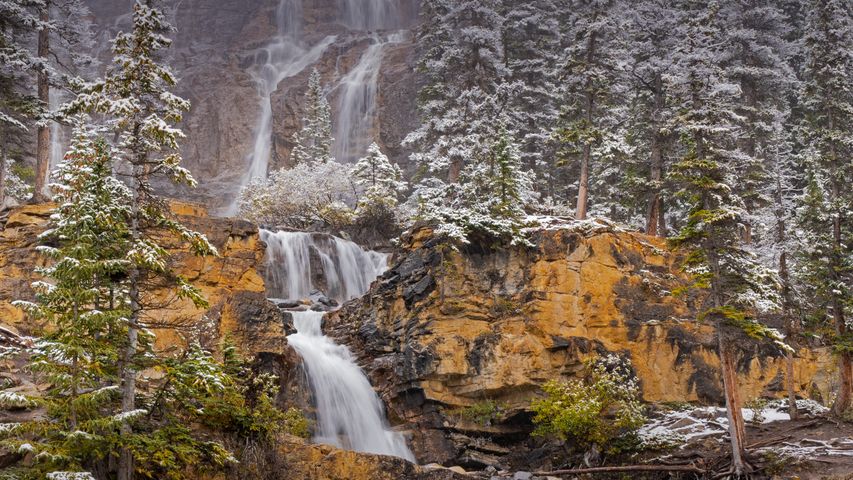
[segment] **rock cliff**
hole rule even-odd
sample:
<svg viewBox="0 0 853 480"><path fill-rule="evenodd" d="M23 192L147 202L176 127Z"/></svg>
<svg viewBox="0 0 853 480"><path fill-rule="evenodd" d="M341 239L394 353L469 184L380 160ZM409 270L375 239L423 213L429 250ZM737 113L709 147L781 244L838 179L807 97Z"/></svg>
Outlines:
<svg viewBox="0 0 853 480"><path fill-rule="evenodd" d="M413 446L420 461L487 463L478 461L510 453L505 447L531 430L526 408L546 380L570 378L582 369L584 358L611 352L630 357L641 384L645 401L721 403L722 389L712 328L695 321L695 298L674 296L672 292L683 283L674 258L660 239L618 230L608 225L584 222L532 233L534 247L492 251L471 246L458 251L437 245L425 229L412 235L390 269L362 299L346 305L329 321L339 340L353 347L396 418L413 423ZM782 393L784 366L779 351L769 345L745 339L739 365L743 398ZM815 391L827 392L832 368L828 352L802 350L795 364L796 387L804 397ZM502 420L481 426L448 413L452 409L471 405L490 400L503 408ZM474 441L483 435L493 437L505 446Z"/></svg>

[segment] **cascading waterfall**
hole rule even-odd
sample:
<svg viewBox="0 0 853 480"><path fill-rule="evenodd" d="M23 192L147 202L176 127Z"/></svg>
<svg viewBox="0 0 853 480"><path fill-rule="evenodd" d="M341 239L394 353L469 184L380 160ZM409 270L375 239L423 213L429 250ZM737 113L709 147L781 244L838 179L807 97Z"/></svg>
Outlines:
<svg viewBox="0 0 853 480"><path fill-rule="evenodd" d="M387 254L365 250L353 242L328 235L304 232L293 232L261 230L260 237L267 245L266 265L268 293L277 298L298 300L310 297L314 292L319 291L340 303L357 297L365 293L373 280L377 278L387 267ZM314 285L314 279L323 276L324 285ZM314 259L314 267L312 267L312 254Z"/></svg>
<svg viewBox="0 0 853 480"><path fill-rule="evenodd" d="M288 336L288 343L300 354L315 400L317 422L315 430L315 441L357 451L398 456L411 461L415 460L402 435L389 429L380 400L363 371L357 366L347 346L338 345L322 333L323 312L290 310L296 333ZM266 267L266 278L269 294L275 298L298 300L308 297L319 287L312 284L317 272L312 272L312 264L322 270L327 295L342 302L364 294L371 284L387 267L387 255L363 249L352 242L328 235L303 232L273 232L261 229L261 239L267 244Z"/></svg>
<svg viewBox="0 0 853 480"><path fill-rule="evenodd" d="M323 312L291 312L297 333L288 336L288 342L301 356L315 399L317 420L314 441L357 451L397 456L412 461L416 461L402 435L388 428L381 402L364 373L356 364L348 348L337 344L321 333Z"/></svg>
<svg viewBox="0 0 853 480"><path fill-rule="evenodd" d="M389 35L383 39L378 36L373 36L373 42L366 50L358 62L338 83L339 95L335 125L335 134L334 155L340 161L353 161L366 152L368 146L373 140L372 130L374 126L379 73L384 49L388 45L401 42L405 38L403 33L397 32Z"/></svg>
<svg viewBox="0 0 853 480"><path fill-rule="evenodd" d="M301 38L302 0L281 0L276 11L277 34L271 43L255 52L255 59L249 72L257 86L260 109L254 130L253 147L247 158L249 166L241 180L240 189L256 178L266 178L273 151L272 135L273 131L272 96L281 81L298 74L307 67L317 62L326 50L335 40L335 36L327 36L318 44L308 47ZM234 215L237 210L236 197L227 213Z"/></svg>

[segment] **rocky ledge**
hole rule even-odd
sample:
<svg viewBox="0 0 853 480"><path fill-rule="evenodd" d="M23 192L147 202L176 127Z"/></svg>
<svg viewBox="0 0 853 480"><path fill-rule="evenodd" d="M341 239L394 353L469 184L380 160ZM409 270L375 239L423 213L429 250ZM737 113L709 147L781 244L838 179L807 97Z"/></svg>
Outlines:
<svg viewBox="0 0 853 480"><path fill-rule="evenodd" d="M404 239L404 249L393 258L393 265L363 298L347 304L327 322L338 341L351 346L388 405L391 421L413 424L411 444L420 461L477 467L501 464L532 431L528 406L546 380L570 378L582 369L584 359L611 351L629 357L641 382L643 398L648 402L691 401L717 405L723 401L713 329L695 320L695 298L672 295L684 280L677 267L677 260L661 240L594 222L568 223L531 233L532 247L495 250L471 245L456 251L438 243L428 230L417 231ZM782 393L784 366L780 351L768 344L744 340L739 363L742 393L747 399L761 395L777 396ZM832 365L827 351L801 350L794 367L798 392L805 397L828 391ZM488 401L501 408L499 416L475 423L453 413L454 409Z"/></svg>

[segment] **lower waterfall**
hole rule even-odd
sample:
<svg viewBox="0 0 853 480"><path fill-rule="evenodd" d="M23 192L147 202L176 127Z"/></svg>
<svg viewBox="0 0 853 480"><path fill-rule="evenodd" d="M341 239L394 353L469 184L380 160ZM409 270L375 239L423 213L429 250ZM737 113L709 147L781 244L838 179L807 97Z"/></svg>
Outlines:
<svg viewBox="0 0 853 480"><path fill-rule="evenodd" d="M273 232L261 229L261 238L267 244L266 263L266 278L269 295L274 298L293 301L287 311L292 317L296 333L287 336L288 343L301 357L312 393L316 410L316 421L314 441L356 451L397 456L415 462L414 456L407 446L402 434L390 430L384 412L383 404L346 346L337 344L322 332L323 312L311 310L303 302L320 293L341 302L363 295L371 284L387 267L387 254L362 249L355 243L329 235L300 232Z"/></svg>
<svg viewBox="0 0 853 480"><path fill-rule="evenodd" d="M314 441L356 451L397 456L415 462L414 457L401 434L390 430L385 419L382 403L362 370L356 365L348 348L337 344L323 334L321 329L323 313L310 311L291 312L297 333L288 336L288 342L301 356L314 395L317 421Z"/></svg>

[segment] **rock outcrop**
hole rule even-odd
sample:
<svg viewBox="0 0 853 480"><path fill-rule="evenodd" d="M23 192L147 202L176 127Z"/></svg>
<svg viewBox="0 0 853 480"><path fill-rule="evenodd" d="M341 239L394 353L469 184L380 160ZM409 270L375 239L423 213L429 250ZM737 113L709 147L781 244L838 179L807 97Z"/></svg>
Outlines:
<svg viewBox="0 0 853 480"><path fill-rule="evenodd" d="M571 378L583 368L584 359L611 352L629 357L640 380L644 399L649 402L688 401L719 403L722 399L713 328L696 321L694 298L672 295L683 282L674 258L661 240L591 222L584 222L532 233L533 248L490 250L473 246L457 251L438 245L424 229L408 239L406 249L397 256L393 266L362 299L345 305L329 322L340 342L352 346L389 405L390 415L413 423L413 447L420 461L455 462L466 459L481 466L508 453L506 448L476 439L487 435L506 445L526 436L531 427L526 407L547 380ZM783 388L784 366L779 352L769 344L744 340L739 366L743 398L779 394ZM827 351L802 350L795 364L797 390L805 396L814 391L827 392L832 366ZM503 406L502 420L482 426L447 413L448 408L468 406L488 400Z"/></svg>
<svg viewBox="0 0 853 480"><path fill-rule="evenodd" d="M285 354L287 350L282 318L277 308L266 300L263 272L264 244L259 240L257 226L240 220L209 217L203 208L187 204L173 203L172 210L179 220L189 227L205 234L219 252L219 256L200 257L190 254L179 241L171 240L163 242L172 255L172 262L178 273L198 287L211 305L209 309L198 309L187 300L176 299L170 290L154 294L163 306L149 316L157 321L152 326L157 334L157 347L164 350L196 340L215 348L226 335L245 353L251 355L262 353ZM37 335L43 326L26 318L21 310L10 303L15 300L32 300L35 296L30 284L39 277L33 268L44 264L44 257L37 253L38 235L45 230L53 204L25 205L11 211L0 237L0 326L23 335Z"/></svg>

